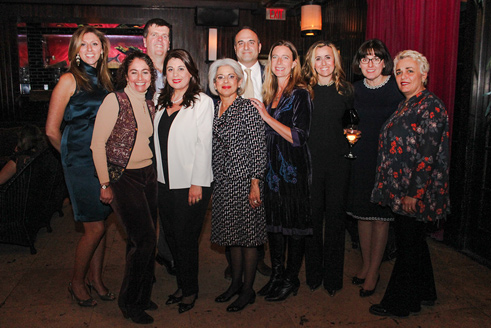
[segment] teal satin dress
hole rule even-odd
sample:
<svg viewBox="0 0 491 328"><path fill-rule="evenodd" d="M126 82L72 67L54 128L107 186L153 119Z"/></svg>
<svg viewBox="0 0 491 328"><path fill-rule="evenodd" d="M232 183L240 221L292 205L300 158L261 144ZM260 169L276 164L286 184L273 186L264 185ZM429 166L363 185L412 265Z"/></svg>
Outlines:
<svg viewBox="0 0 491 328"><path fill-rule="evenodd" d="M90 83L92 87L91 91L81 90L76 91L70 99L64 114L64 121L66 124L62 135L61 146L61 159L64 171L65 178L71 201L75 220L85 222L100 221L106 219L111 212L111 207L100 202L100 184L98 179L95 175L95 168L90 147L95 120L99 107L104 99L108 92L98 84L97 73L96 69L82 62L81 64L85 69L90 79Z"/></svg>

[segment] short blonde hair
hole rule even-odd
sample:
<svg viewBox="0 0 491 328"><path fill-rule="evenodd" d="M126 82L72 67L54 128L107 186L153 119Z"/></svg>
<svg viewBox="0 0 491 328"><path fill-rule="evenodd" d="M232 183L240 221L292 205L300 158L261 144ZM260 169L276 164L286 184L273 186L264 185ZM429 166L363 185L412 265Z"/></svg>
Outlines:
<svg viewBox="0 0 491 328"><path fill-rule="evenodd" d="M425 74L429 73L430 65L426 57L422 54L414 50L405 50L400 52L395 56L394 61L394 74L395 74L398 61L406 58L410 58L417 62L419 66L420 72L421 74ZM427 77L423 82L424 85L428 84L427 83Z"/></svg>
<svg viewBox="0 0 491 328"><path fill-rule="evenodd" d="M237 94L242 95L243 94L246 81L241 67L238 62L230 58L223 58L225 59L220 59L214 62L210 67L208 75L209 83L209 89L212 94L219 95L215 87L216 78L218 69L223 66L230 66L234 71L238 78L241 82L238 87Z"/></svg>

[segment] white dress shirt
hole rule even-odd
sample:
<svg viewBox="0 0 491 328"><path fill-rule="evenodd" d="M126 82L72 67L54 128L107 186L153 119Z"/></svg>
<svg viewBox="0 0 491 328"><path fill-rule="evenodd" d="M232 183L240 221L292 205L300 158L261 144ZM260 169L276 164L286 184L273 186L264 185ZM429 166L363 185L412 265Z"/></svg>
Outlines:
<svg viewBox="0 0 491 328"><path fill-rule="evenodd" d="M254 98L256 98L262 101L262 81L261 70L260 65L258 60L251 68L251 77L253 85L254 91ZM247 79L247 74L244 69L248 68L239 62L240 65L243 71L244 77L244 79Z"/></svg>

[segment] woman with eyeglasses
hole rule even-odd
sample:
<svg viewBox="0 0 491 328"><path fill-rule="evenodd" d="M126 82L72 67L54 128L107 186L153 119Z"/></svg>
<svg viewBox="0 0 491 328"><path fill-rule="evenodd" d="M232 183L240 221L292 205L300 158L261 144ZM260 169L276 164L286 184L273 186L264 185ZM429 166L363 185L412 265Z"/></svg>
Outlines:
<svg viewBox="0 0 491 328"><path fill-rule="evenodd" d="M259 114L252 105L250 100L241 97L244 91L245 81L241 67L235 60L227 58L215 61L211 66L209 72L209 86L212 93L221 97L215 106L213 126L212 166L215 184L213 189L211 242L223 246L229 246L231 255L232 281L228 289L214 300L219 303L227 302L237 295L239 296L227 308L227 312L236 312L255 302L256 295L253 288L258 258L257 247L267 242L265 212L263 204L263 184L266 159L266 148L264 124Z"/></svg>
<svg viewBox="0 0 491 328"><path fill-rule="evenodd" d="M379 131L383 124L397 108L398 105L404 98L397 86L395 79L392 75L393 63L390 54L383 42L377 39L373 39L365 42L361 45L354 57L352 66L355 73L364 75L364 79L354 83L355 94L354 106L360 118L359 129L363 134L353 151L358 158L352 165L350 189L348 203L348 214L358 220L358 227L362 257L362 265L352 279L352 284L361 286L359 293L360 297L366 297L373 294L379 279L379 268L382 261L387 241L390 221L394 221L390 210L369 202L375 179L375 170L377 162Z"/></svg>

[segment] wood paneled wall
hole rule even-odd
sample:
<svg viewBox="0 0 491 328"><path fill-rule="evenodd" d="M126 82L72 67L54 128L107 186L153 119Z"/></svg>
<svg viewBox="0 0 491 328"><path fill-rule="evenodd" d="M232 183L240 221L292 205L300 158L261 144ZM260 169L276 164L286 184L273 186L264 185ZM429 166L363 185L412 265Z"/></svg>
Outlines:
<svg viewBox="0 0 491 328"><path fill-rule="evenodd" d="M17 33L16 22L54 22L143 24L150 18L160 17L172 24L172 48L185 48L190 52L199 68L202 85L206 87L208 68L206 61L207 37L207 27L196 26L194 20L195 8L151 8L112 6L54 5L27 4L1 4L0 29L0 99L2 107L0 114L0 121L15 121L22 120L19 114L18 60L16 39ZM300 54L305 54L311 44L317 40L328 39L334 42L340 49L346 69L351 61L352 56L364 39L366 10L366 0L332 0L323 8L323 34L316 37L306 38L300 37L300 21L299 10L289 11L285 21L265 21L265 10L240 10L239 26L247 25L256 29L262 43L262 54L267 54L271 45L281 39L290 40L296 45ZM238 27L220 27L219 32L218 56L235 58L233 47L233 37ZM346 70L350 78L350 69Z"/></svg>

